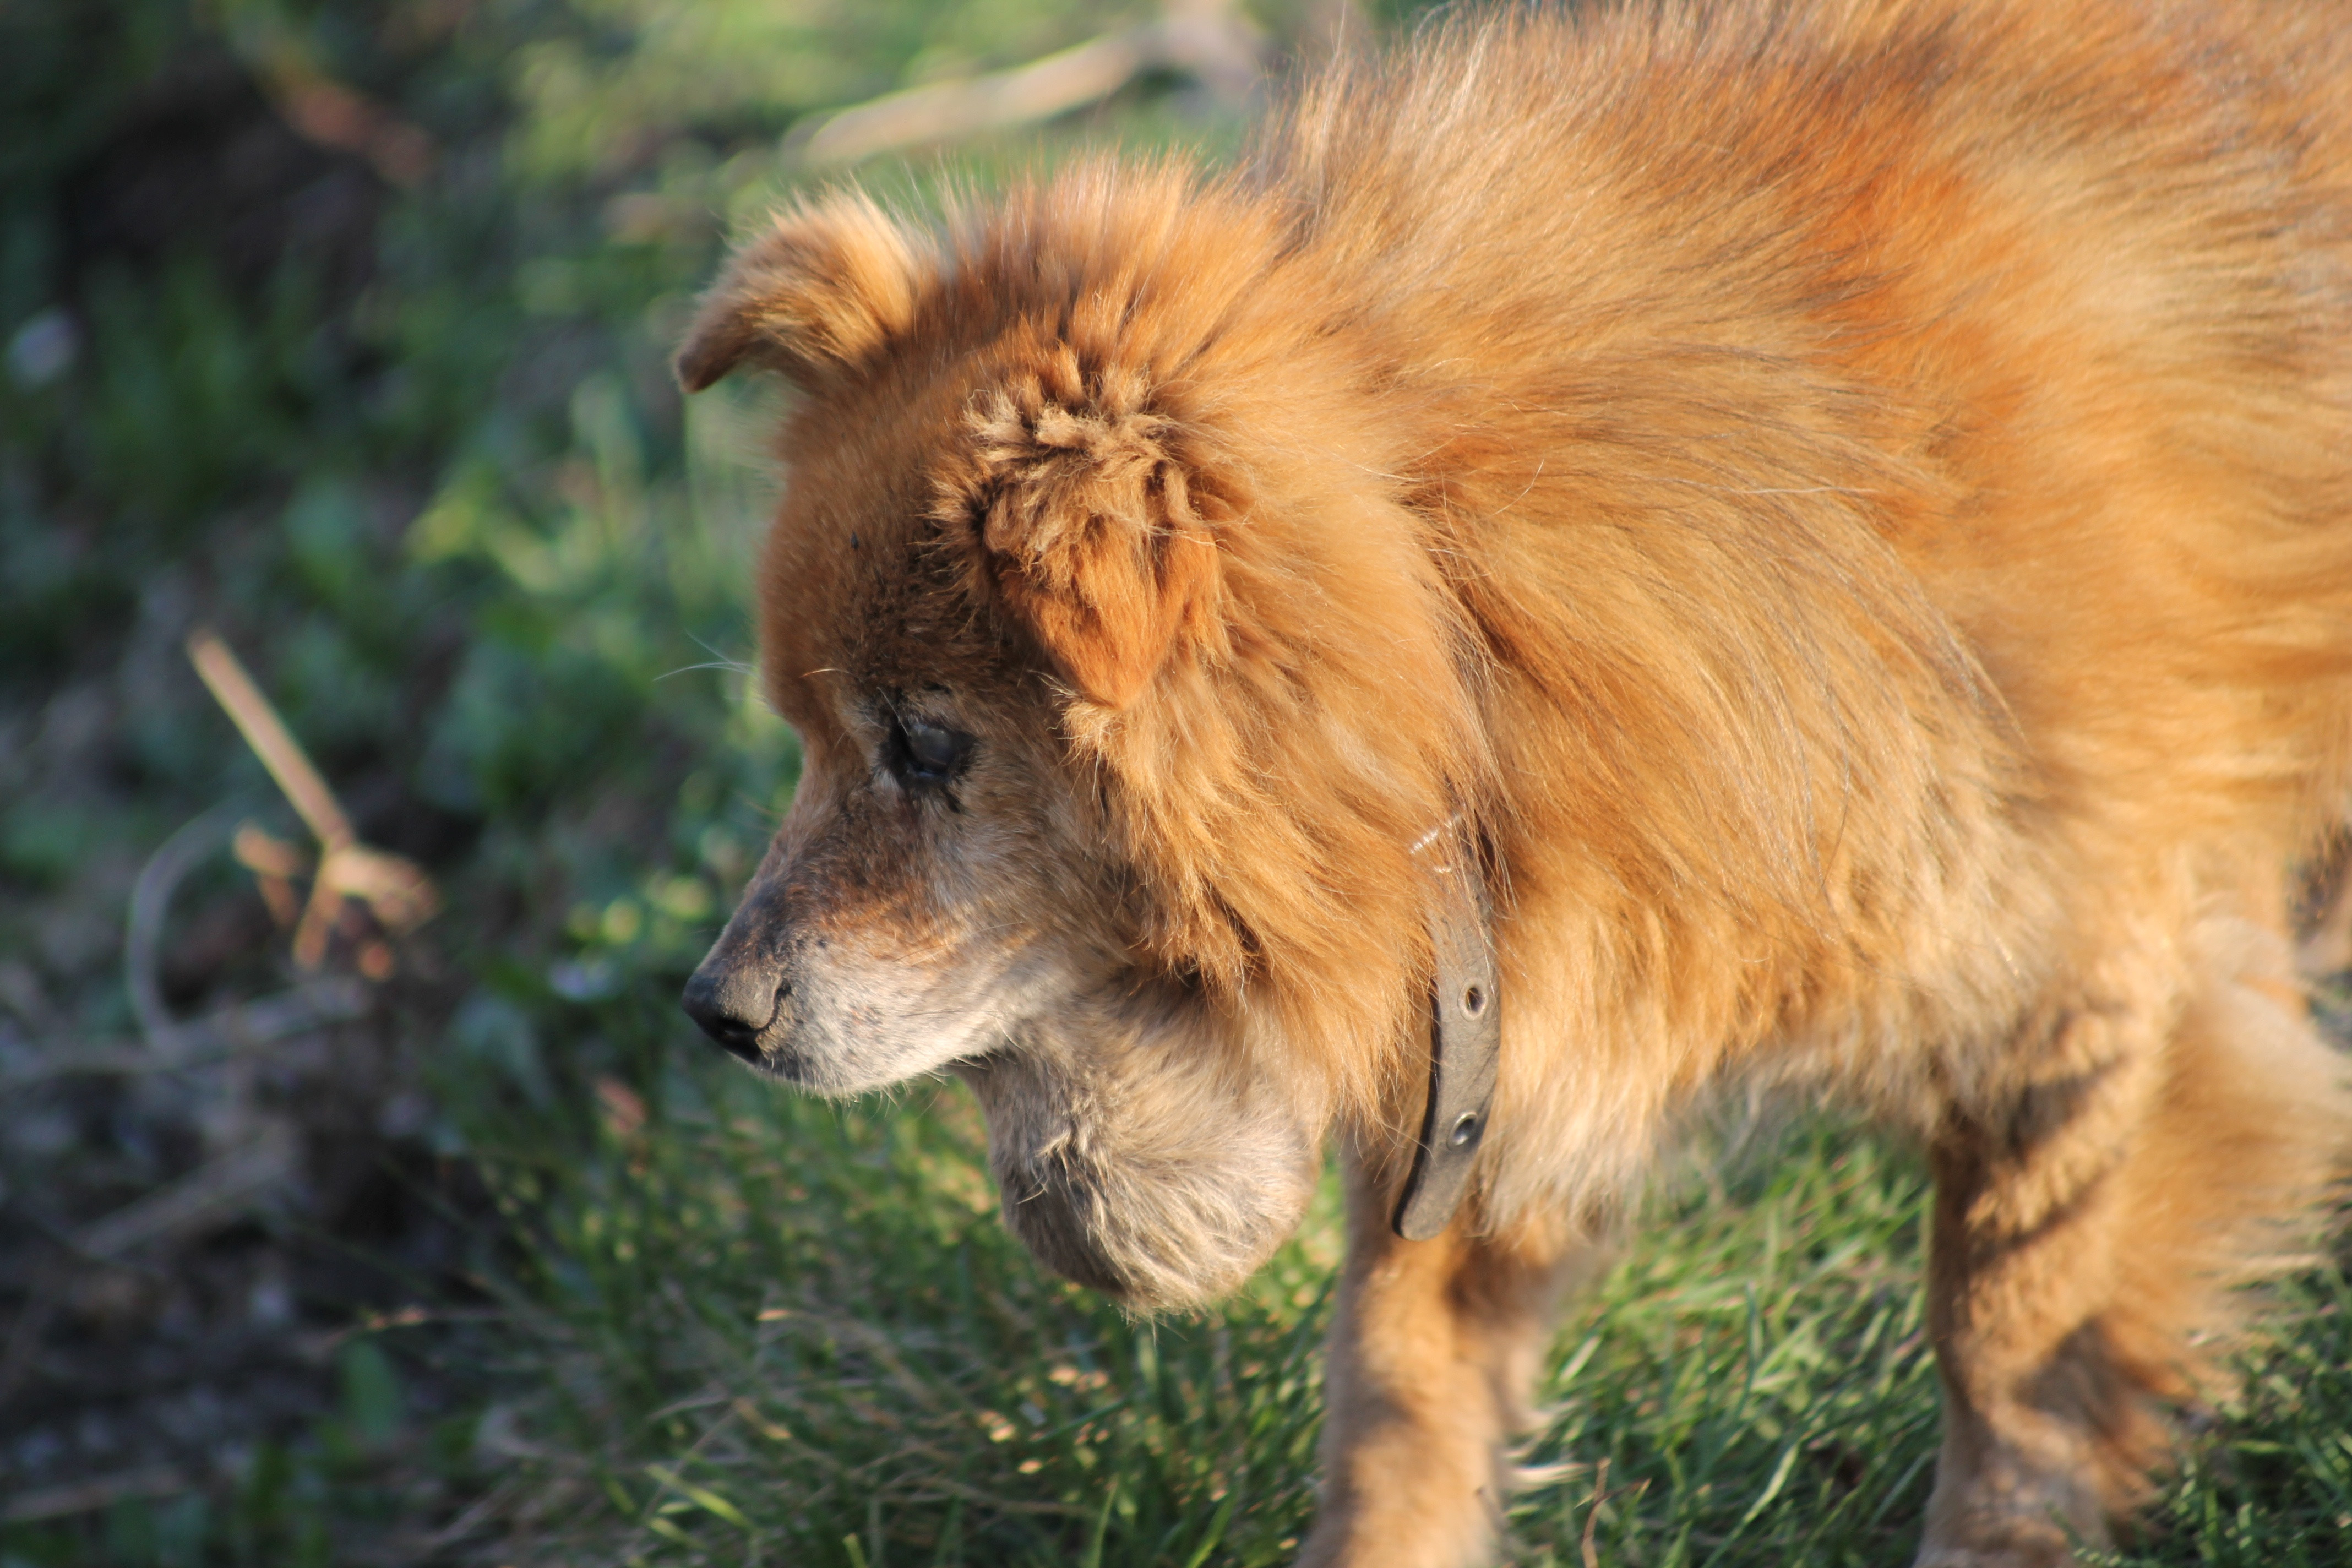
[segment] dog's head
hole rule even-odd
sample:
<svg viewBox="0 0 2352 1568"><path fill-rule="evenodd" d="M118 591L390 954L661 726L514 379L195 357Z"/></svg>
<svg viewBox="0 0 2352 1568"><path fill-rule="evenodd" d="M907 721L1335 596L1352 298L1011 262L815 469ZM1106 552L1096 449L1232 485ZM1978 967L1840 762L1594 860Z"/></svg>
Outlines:
<svg viewBox="0 0 2352 1568"><path fill-rule="evenodd" d="M688 987L686 1007L716 1041L761 1071L817 1092L846 1095L951 1068L981 1099L1010 1222L1052 1268L1149 1307L1186 1302L1238 1282L1292 1227L1311 1187L1330 1118L1403 1119L1426 882L1410 846L1453 808L1478 773L1463 637L1419 513L1403 502L1377 418L1351 402L1366 368L1336 350L1310 282L1284 276L1285 238L1266 211L1183 174L1087 168L929 237L848 195L793 211L742 249L708 299L677 361L689 391L747 363L781 372L802 394L781 437L788 486L760 569L766 694L803 736L805 769L792 807L735 915Z"/></svg>

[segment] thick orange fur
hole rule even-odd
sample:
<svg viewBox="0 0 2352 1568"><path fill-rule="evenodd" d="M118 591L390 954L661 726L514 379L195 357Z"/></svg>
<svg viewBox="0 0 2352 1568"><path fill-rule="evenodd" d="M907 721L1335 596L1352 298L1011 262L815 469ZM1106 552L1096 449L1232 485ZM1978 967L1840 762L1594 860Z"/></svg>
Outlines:
<svg viewBox="0 0 2352 1568"><path fill-rule="evenodd" d="M690 386L746 361L782 370L808 394L782 437L793 480L762 570L767 684L808 742L808 777L770 859L689 996L706 1025L780 1076L835 1091L953 1066L988 1107L1009 1217L1055 1266L1154 1306L1230 1285L1294 1218L1327 1131L1352 1149L1360 1221L1335 1362L1328 1510L1307 1555L1346 1563L1477 1562L1492 1541L1496 1467L1552 1296L1695 1105L1735 1083L1835 1093L1922 1140L1939 1180L1930 1301L1950 1408L1924 1563L2052 1563L2130 1505L2169 1445L2165 1411L2211 1391L2227 1285L2326 1196L2352 1127L2340 1064L2312 1033L2283 957L2289 868L2345 807L2352 692L2352 13L2336 4L1761 0L1451 21L1396 59L1316 79L1237 173L1095 161L958 213L933 237L840 195L782 216L716 287L679 362ZM1431 869L1412 846L1460 813L1491 860L1506 1001L1502 1073L1473 1205L1440 1242L1401 1243L1377 1225L1420 1111ZM908 771L908 725L960 736L952 772Z"/></svg>

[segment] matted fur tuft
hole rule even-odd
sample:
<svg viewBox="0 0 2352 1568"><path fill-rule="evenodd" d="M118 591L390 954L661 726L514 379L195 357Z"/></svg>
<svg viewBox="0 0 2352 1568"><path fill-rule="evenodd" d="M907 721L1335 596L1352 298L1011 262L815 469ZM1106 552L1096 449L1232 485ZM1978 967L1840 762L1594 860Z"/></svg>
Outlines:
<svg viewBox="0 0 2352 1568"><path fill-rule="evenodd" d="M1051 658L1076 692L1108 709L1128 707L1157 672L1180 637L1213 651L1222 627L1217 549L1208 516L1195 504L1191 476L1180 454L1181 433L1150 407L1141 374L1128 366L1110 366L1089 380L1066 345L1035 374L988 393L966 415L979 468L976 489L950 489L941 500L941 521L967 531L977 557L975 578Z"/></svg>

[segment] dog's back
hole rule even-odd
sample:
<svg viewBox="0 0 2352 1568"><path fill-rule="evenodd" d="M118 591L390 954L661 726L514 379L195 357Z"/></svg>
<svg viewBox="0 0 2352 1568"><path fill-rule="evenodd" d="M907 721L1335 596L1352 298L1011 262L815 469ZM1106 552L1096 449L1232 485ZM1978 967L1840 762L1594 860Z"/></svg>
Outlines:
<svg viewBox="0 0 2352 1568"><path fill-rule="evenodd" d="M1499 859L1517 887L1513 997L1546 1020L1513 1037L1496 1116L1499 1213L1612 1189L1691 1085L1738 1075L1841 1084L1927 1141L1939 1181L1931 1306L1953 1402L1925 1563L2041 1563L2134 1497L2168 1444L2160 1408L2211 1388L2225 1289L2340 1172L2349 1127L2343 1063L2305 1025L2285 945L2290 863L2346 810L2352 626L2352 22L2338 7L1916 4L1730 7L1455 24L1392 75L1337 76L1309 94L1258 165L1396 356L1375 379L1427 413L1414 476L1498 663Z"/></svg>
<svg viewBox="0 0 2352 1568"><path fill-rule="evenodd" d="M1462 513L1523 520L1555 542L1657 489L1661 511L1716 510L1766 551L1776 514L1818 531L1841 512L1888 542L1990 675L2046 787L2102 813L2143 783L2151 810L2241 825L2252 791L2302 810L2331 806L2352 616L2352 28L2337 5L2134 6L1901 0L1823 7L1643 7L1581 22L1543 15L1457 23L1425 38L1404 70L1335 74L1312 89L1262 157L1259 178L1302 211L1300 237L1392 353L1395 395L1426 400L1431 447L1418 465ZM1570 561L1549 596L1591 596Z"/></svg>

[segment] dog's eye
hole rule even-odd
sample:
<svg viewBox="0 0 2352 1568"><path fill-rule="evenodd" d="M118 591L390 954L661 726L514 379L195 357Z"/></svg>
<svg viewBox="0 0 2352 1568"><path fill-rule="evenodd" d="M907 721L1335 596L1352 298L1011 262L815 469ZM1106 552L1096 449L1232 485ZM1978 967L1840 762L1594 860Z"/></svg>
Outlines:
<svg viewBox="0 0 2352 1568"><path fill-rule="evenodd" d="M971 737L923 719L901 715L897 721L897 758L903 774L916 782L933 783L944 781L955 771L972 743Z"/></svg>

